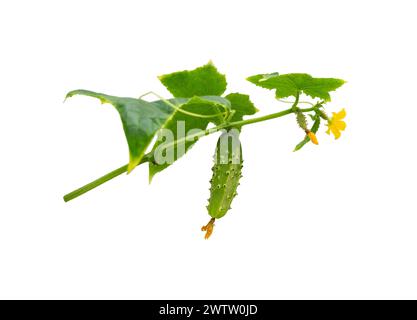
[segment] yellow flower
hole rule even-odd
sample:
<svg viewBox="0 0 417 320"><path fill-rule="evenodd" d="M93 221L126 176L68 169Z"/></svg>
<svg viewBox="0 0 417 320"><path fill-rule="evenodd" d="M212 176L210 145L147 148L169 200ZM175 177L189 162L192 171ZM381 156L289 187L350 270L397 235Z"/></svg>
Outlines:
<svg viewBox="0 0 417 320"><path fill-rule="evenodd" d="M307 131L307 134L310 139L312 143L318 145L318 140L316 136L313 132L309 131Z"/></svg>
<svg viewBox="0 0 417 320"><path fill-rule="evenodd" d="M338 139L341 135L341 131L345 130L346 126L346 122L341 119L345 119L346 113L345 109L343 109L337 113L333 112L333 116L328 122L327 127L328 125L328 129L325 133L330 134L330 132L334 135L335 139Z"/></svg>

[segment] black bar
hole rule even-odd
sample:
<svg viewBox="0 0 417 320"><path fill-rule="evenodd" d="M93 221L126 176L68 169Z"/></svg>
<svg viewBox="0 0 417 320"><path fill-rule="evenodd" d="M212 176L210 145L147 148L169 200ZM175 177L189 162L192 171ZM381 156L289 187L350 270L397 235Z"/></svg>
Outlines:
<svg viewBox="0 0 417 320"><path fill-rule="evenodd" d="M386 317L391 316L395 319L401 318L401 313L415 316L415 308L408 310L411 300L399 307L389 301L357 301L353 300L347 301L340 300L328 301L324 300L314 301L306 300L302 301L288 300L281 301L275 300L147 300L65 300L11 301L0 301L2 314L10 313L14 318L21 317L39 317L43 319L58 319L62 317L75 319L105 317L109 319L196 319L227 319L231 320L238 319L245 319L249 320L258 319L308 319L312 318L331 319L347 318L351 319L364 318L374 318L379 315Z"/></svg>

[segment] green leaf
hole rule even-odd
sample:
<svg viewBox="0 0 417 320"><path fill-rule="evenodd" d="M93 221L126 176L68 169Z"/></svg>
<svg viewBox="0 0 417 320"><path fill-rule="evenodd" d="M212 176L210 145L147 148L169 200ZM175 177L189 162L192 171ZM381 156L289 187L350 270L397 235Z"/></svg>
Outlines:
<svg viewBox="0 0 417 320"><path fill-rule="evenodd" d="M189 131L194 129L205 130L210 122L218 124L221 121L216 117L203 118L195 117L176 111L175 110L170 119L165 124L164 128L170 130L176 140L185 136ZM219 113L223 111L225 107L230 109L230 102L224 98L216 96L205 96L201 97L194 97L190 99L178 99L168 100L171 102L181 102L180 106L181 110L204 115L210 115ZM195 140L176 142L172 147L165 148L164 152L173 152L173 162L174 162L186 153L196 142ZM168 167L173 163L165 163L149 162L149 182L151 182L154 176ZM151 151L152 155L159 148L164 148L165 141L157 140ZM155 101L156 105L162 105L166 102L160 101Z"/></svg>
<svg viewBox="0 0 417 320"><path fill-rule="evenodd" d="M313 78L310 83L306 84L302 90L305 94L314 98L319 98L325 101L330 101L331 99L329 92L334 91L345 83L345 81L340 79L330 78Z"/></svg>
<svg viewBox="0 0 417 320"><path fill-rule="evenodd" d="M167 108L159 108L149 102L139 99L118 97L90 91L86 90L75 90L67 93L67 98L76 95L83 95L97 98L103 103L109 103L113 105L119 113L123 126L129 149L130 158L128 166L128 173L132 171L140 162L144 155L147 148L158 130L163 126L173 112Z"/></svg>
<svg viewBox="0 0 417 320"><path fill-rule="evenodd" d="M298 93L303 93L313 98L319 98L327 101L331 100L329 92L334 91L345 83L344 80L332 78L314 78L308 74L302 73L296 73L279 75L276 73L271 74L265 74L255 75L246 79L258 86L268 89L276 89L276 98L285 98L291 96L297 96Z"/></svg>
<svg viewBox="0 0 417 320"><path fill-rule="evenodd" d="M252 115L259 111L250 100L249 96L244 94L238 93L232 93L228 95L225 98L230 101L232 110L236 111L235 112L230 121L233 122L237 121L241 121L245 115Z"/></svg>
<svg viewBox="0 0 417 320"><path fill-rule="evenodd" d="M190 71L186 70L160 76L159 78L163 85L172 93L174 97L212 96L220 96L226 89L227 84L225 76L219 73L215 66L210 61L208 64Z"/></svg>
<svg viewBox="0 0 417 320"><path fill-rule="evenodd" d="M123 126L129 149L130 158L128 168L129 173L139 164L152 140L157 133L161 128L166 128L172 130L175 134L177 131L177 121L183 120L186 124L186 130L193 129L205 129L209 122L217 122L215 117L198 118L184 114L176 110L164 101L160 100L151 102L139 99L118 97L90 91L86 90L75 90L67 93L67 98L77 95L83 95L97 98L103 103L109 103L113 105L119 113ZM181 98L166 100L178 108L192 112L209 116L218 113L219 105L223 108L230 108L230 102L224 98L213 96L205 97L194 97L190 99ZM165 168L154 169L159 172ZM193 141L187 144L191 145L196 142Z"/></svg>
<svg viewBox="0 0 417 320"><path fill-rule="evenodd" d="M252 83L260 87L268 89L275 89L274 85L269 83L270 82L266 82L266 80L272 77L280 76L278 72L274 72L276 73L264 74L259 74L251 76L246 79L247 80Z"/></svg>

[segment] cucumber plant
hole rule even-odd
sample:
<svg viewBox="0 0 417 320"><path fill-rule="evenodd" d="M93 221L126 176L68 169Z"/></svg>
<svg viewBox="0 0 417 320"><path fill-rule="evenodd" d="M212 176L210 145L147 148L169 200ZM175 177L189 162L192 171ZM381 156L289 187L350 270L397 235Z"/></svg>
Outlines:
<svg viewBox="0 0 417 320"><path fill-rule="evenodd" d="M333 133L337 140L340 136L340 132L347 126L343 120L346 114L344 109L328 118L324 106L331 100L330 93L344 84L344 80L333 78L315 78L305 73L280 74L276 72L251 76L247 80L262 88L275 91L275 97L279 102L292 104L288 109L259 117L245 118L258 112L248 95L241 93L233 93L225 94L227 84L225 76L219 72L213 64L209 63L195 69L176 72L160 76L161 82L174 97L166 99L153 92L149 92L137 98L119 97L82 89L68 92L66 98L81 95L93 97L114 106L120 116L129 151L129 163L64 196L64 201L69 201L124 173L129 173L137 166L148 162L149 169L149 182L157 174L163 171L185 154L201 137L218 132L222 132L216 145L209 200L207 209L211 218L208 224L202 227L206 240L212 234L215 220L226 215L236 194L242 172L243 161L240 134L243 126L265 121L293 114L298 125L304 132L305 136L295 147L294 151L298 151L308 143L318 144L316 135L323 119L328 127L327 133ZM300 101L301 96L307 97L309 101ZM153 96L155 100L149 101L149 96ZM309 117L313 123L309 128ZM293 97L292 101L284 100ZM309 107L300 108L303 104Z"/></svg>

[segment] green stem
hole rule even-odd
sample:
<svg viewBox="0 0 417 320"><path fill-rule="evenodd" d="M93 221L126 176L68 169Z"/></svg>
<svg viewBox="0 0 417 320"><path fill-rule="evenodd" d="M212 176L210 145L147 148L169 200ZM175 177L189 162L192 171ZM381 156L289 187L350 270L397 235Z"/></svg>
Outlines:
<svg viewBox="0 0 417 320"><path fill-rule="evenodd" d="M67 202L76 198L89 191L110 180L122 174L127 171L127 165L125 165L91 182L86 185L67 194L63 197L64 201Z"/></svg>
<svg viewBox="0 0 417 320"><path fill-rule="evenodd" d="M113 171L112 171L101 177L75 190L67 194L63 197L64 201L67 202L72 200L91 190L112 179L126 172L127 172L128 165L125 165ZM148 153L142 159L140 163L150 162L151 157Z"/></svg>
<svg viewBox="0 0 417 320"><path fill-rule="evenodd" d="M225 123L213 128L208 129L204 131L199 132L195 134L186 136L164 146L167 148L171 146L184 141L202 137L219 131L223 129L234 127L239 127L247 125L265 121L277 118L296 112L297 110L303 112L308 112L316 110L317 106L311 107L312 108L300 109L296 108L298 97L292 107L286 110L268 115L240 121ZM127 165L125 165L91 182L84 186L69 193L64 196L64 201L67 202L74 199L87 192L112 179L126 172L127 172ZM148 162L152 159L150 154L146 154L142 159L140 163Z"/></svg>

